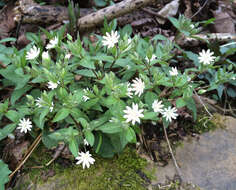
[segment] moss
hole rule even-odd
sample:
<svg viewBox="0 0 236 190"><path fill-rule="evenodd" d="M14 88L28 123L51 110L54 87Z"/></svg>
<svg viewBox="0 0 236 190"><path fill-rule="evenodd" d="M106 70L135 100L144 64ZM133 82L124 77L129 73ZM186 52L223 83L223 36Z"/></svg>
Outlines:
<svg viewBox="0 0 236 190"><path fill-rule="evenodd" d="M46 184L53 184L54 188L58 190L97 190L105 189L108 190L114 190L118 189L127 190L145 190L147 183L142 179L138 173L139 170L145 173L144 169L146 165L146 160L140 158L132 148L128 147L122 153L111 159L105 159L94 155L95 160L95 164L88 169L83 170L81 165L70 164L72 165L66 169L57 164L53 163L48 167L31 169L27 172L29 175L32 182L42 186ZM26 166L35 166L36 162L39 165L43 165L50 161L51 158L49 153L42 147L39 147L38 151L34 152ZM55 176L48 178L48 182L44 183L40 177L42 172L46 172L52 169L56 172ZM146 172L148 176L152 176L150 173ZM49 188L53 189L52 187Z"/></svg>
<svg viewBox="0 0 236 190"><path fill-rule="evenodd" d="M196 133L200 134L214 130L217 128L217 124L213 121L214 117L216 116L213 116L213 118L209 118L209 116L205 114L199 114L197 119L195 123L191 122L182 121L185 122L181 125L183 125L185 130L188 132L190 131Z"/></svg>

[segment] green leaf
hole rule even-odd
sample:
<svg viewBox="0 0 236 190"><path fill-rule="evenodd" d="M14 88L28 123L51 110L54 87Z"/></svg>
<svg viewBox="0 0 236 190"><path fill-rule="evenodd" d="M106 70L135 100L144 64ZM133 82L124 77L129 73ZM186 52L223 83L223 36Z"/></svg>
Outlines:
<svg viewBox="0 0 236 190"><path fill-rule="evenodd" d="M141 119L146 120L156 120L160 119L157 117L157 113L153 112L146 112L145 114L144 112L144 117Z"/></svg>
<svg viewBox="0 0 236 190"><path fill-rule="evenodd" d="M5 38L1 40L0 39L0 43L11 42L15 42L16 40L16 38L14 38L8 37L10 38Z"/></svg>
<svg viewBox="0 0 236 190"><path fill-rule="evenodd" d="M185 100L187 108L193 112L194 122L197 118L197 111L195 102L193 98L192 97L190 98L186 98Z"/></svg>
<svg viewBox="0 0 236 190"><path fill-rule="evenodd" d="M225 86L223 85L218 85L217 90L219 98L221 99L223 92L223 91L225 88Z"/></svg>
<svg viewBox="0 0 236 190"><path fill-rule="evenodd" d="M0 103L0 113L2 113L6 112L8 108L9 100L7 99L4 103Z"/></svg>
<svg viewBox="0 0 236 190"><path fill-rule="evenodd" d="M78 135L79 134L78 130L73 129L73 127L68 127L70 128L65 128L57 130L57 131L50 133L52 134L47 135L52 139L56 141L60 141L69 142L72 137L73 139L73 137Z"/></svg>
<svg viewBox="0 0 236 190"><path fill-rule="evenodd" d="M45 123L44 119L47 115L49 113L49 109L48 108L44 108L42 112L40 112L39 122L39 126L42 130L44 126L44 121Z"/></svg>
<svg viewBox="0 0 236 190"><path fill-rule="evenodd" d="M55 116L52 122L57 122L64 119L69 115L70 111L68 108L63 108L59 110Z"/></svg>
<svg viewBox="0 0 236 190"><path fill-rule="evenodd" d="M93 61L87 57L83 58L81 61L80 59L79 65L80 65L86 68L91 69L95 69L95 66Z"/></svg>
<svg viewBox="0 0 236 190"><path fill-rule="evenodd" d="M20 89L15 89L12 94L11 97L11 99L10 100L12 105L14 105L17 100L24 94L32 88L31 86L27 85L26 86Z"/></svg>
<svg viewBox="0 0 236 190"><path fill-rule="evenodd" d="M186 104L185 100L183 99L185 98L178 98L176 102L176 107L179 108L184 107Z"/></svg>
<svg viewBox="0 0 236 190"><path fill-rule="evenodd" d="M92 145L93 147L95 140L95 138L92 132L88 131L85 131L84 135L85 134L86 141L87 140L91 147Z"/></svg>
<svg viewBox="0 0 236 190"><path fill-rule="evenodd" d="M85 69L80 69L82 70L75 71L75 73L80 75L83 76L89 77L96 78L96 76L91 70Z"/></svg>
<svg viewBox="0 0 236 190"><path fill-rule="evenodd" d="M134 131L131 127L128 127L125 131L125 136L128 142L133 143L137 142L136 141L136 135Z"/></svg>
<svg viewBox="0 0 236 190"><path fill-rule="evenodd" d="M104 61L112 63L114 60L115 59L111 56L109 56L105 54L102 54L92 57L93 60L102 61Z"/></svg>
<svg viewBox="0 0 236 190"><path fill-rule="evenodd" d="M6 137L16 128L16 124L9 124L4 127L5 128L0 129L0 141Z"/></svg>
<svg viewBox="0 0 236 190"><path fill-rule="evenodd" d="M8 176L11 172L9 169L7 164L5 164L1 159L0 162L0 189L3 190L5 189L4 185L9 181L9 176Z"/></svg>
<svg viewBox="0 0 236 190"><path fill-rule="evenodd" d="M103 132L104 133L112 134L114 133L118 133L122 131L123 130L120 123L117 123L109 122L105 124L95 129L95 130L99 130Z"/></svg>
<svg viewBox="0 0 236 190"><path fill-rule="evenodd" d="M148 91L145 95L144 100L145 98L145 103L148 104L150 109L152 108L152 104L154 101L155 100L159 99L158 98L158 97L155 93Z"/></svg>
<svg viewBox="0 0 236 190"><path fill-rule="evenodd" d="M235 90L231 88L227 88L227 93L230 97L235 98L236 96L236 91Z"/></svg>
<svg viewBox="0 0 236 190"><path fill-rule="evenodd" d="M77 141L76 138L72 137L74 138L71 138L70 142L69 140L69 148L74 157L77 157L78 155L79 148L78 150L78 148L79 146Z"/></svg>
<svg viewBox="0 0 236 190"><path fill-rule="evenodd" d="M107 2L103 0L94 0L94 1L96 5L96 6L101 7L102 7L106 6Z"/></svg>
<svg viewBox="0 0 236 190"><path fill-rule="evenodd" d="M20 117L18 112L13 110L10 110L4 115L13 122L17 123L19 121Z"/></svg>
<svg viewBox="0 0 236 190"><path fill-rule="evenodd" d="M49 131L45 130L43 130L42 139L43 144L49 149L50 149L57 146L58 145L58 141L54 139L50 138L49 133L50 135Z"/></svg>

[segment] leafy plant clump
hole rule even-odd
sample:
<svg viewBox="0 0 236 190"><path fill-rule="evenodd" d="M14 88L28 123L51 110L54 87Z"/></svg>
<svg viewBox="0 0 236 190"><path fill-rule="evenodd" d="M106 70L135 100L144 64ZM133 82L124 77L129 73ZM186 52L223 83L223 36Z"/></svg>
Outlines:
<svg viewBox="0 0 236 190"><path fill-rule="evenodd" d="M180 115L178 109L184 107L192 113L194 120L197 116L197 110L193 98L193 94L217 90L220 99L222 97L221 86L236 86L235 64L226 57L231 54L232 50L225 50L224 59L212 50L202 50L200 55L182 49L173 42L161 35L157 35L151 40L142 38L138 35L131 37L132 30L129 25L116 32L116 21L109 23L105 22L102 32L104 36L94 35L95 42L85 38L81 41L79 35L75 41L68 33L64 38L65 28L57 32L48 32L42 29L50 41L45 47L39 35L28 34L28 38L33 42L20 51L13 47L9 48L0 43L0 59L4 64L4 68L0 69L2 88L3 92L9 92L3 98L0 108L1 127L0 132L0 141L16 130L22 133L29 133L34 137L42 132L42 141L47 148L56 147L60 141L66 143L74 156L83 167L90 167L94 162L92 156L87 149L91 150L95 153L104 157L111 157L115 154L121 152L128 143L136 143L136 134L141 132L139 127L153 123L157 126L162 125L166 127ZM179 20L171 19L181 34L193 37L199 31L198 24L194 24L189 20L181 16ZM184 71L180 70L177 60L179 56L188 63ZM213 83L201 76L210 76L214 77ZM182 54L175 56L176 50L180 50ZM224 60L224 64L220 64Z"/></svg>

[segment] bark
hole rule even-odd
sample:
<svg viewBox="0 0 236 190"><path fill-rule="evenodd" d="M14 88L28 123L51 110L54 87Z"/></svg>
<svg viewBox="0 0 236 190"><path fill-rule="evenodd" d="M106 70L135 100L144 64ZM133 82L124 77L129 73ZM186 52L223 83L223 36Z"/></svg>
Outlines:
<svg viewBox="0 0 236 190"><path fill-rule="evenodd" d="M96 26L101 25L104 21L105 16L108 21L121 16L138 9L154 2L154 0L125 0L121 2L109 7L104 8L94 13L92 13L83 17L79 19L78 20L78 26L80 31L83 31L87 29L92 28Z"/></svg>

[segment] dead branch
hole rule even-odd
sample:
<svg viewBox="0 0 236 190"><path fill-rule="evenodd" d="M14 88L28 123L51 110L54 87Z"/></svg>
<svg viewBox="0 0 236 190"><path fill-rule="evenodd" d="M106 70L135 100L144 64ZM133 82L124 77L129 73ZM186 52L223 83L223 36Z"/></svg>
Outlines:
<svg viewBox="0 0 236 190"><path fill-rule="evenodd" d="M145 6L154 2L154 0L125 0L121 2L109 7L104 8L96 12L85 16L79 19L78 22L79 30L82 31L102 24L104 20L105 16L108 21L121 16Z"/></svg>

